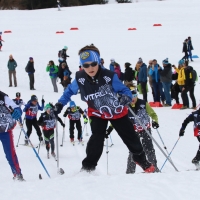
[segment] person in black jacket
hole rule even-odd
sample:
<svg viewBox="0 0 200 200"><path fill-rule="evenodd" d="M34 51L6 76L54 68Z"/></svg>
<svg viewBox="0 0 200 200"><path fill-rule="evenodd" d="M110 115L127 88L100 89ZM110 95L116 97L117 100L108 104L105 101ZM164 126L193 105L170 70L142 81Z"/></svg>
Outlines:
<svg viewBox="0 0 200 200"><path fill-rule="evenodd" d="M184 136L185 129L187 126L187 124L193 121L194 123L194 136L197 137L198 141L200 142L200 107L197 111L193 112L186 118L182 124L182 126L179 132L179 136ZM196 165L199 165L200 163L200 143L199 144L199 148L195 157L193 158L192 163Z"/></svg>
<svg viewBox="0 0 200 200"><path fill-rule="evenodd" d="M132 65L128 62L126 62L125 65L124 82L125 85L132 83L133 79L134 73L133 69L130 67Z"/></svg>
<svg viewBox="0 0 200 200"><path fill-rule="evenodd" d="M30 82L30 90L35 90L34 85L34 75L35 71L34 66L34 61L32 57L30 57L26 67L26 72L28 73Z"/></svg>
<svg viewBox="0 0 200 200"><path fill-rule="evenodd" d="M185 59L183 60L188 60L188 46L187 48L188 39L185 39L184 43L183 41L183 48L182 52L185 53L184 58L183 56L182 60Z"/></svg>
<svg viewBox="0 0 200 200"><path fill-rule="evenodd" d="M71 57L67 55L67 53L68 47L66 46L64 46L64 48L58 52L59 61L62 61L60 62L65 61L66 63L67 57Z"/></svg>
<svg viewBox="0 0 200 200"><path fill-rule="evenodd" d="M46 144L47 156L48 160L50 158L49 155L49 151L51 147L51 153L52 157L56 158L56 155L54 151L55 147L54 140L54 130L56 126L56 118L53 111L53 106L52 108L51 104L47 104L44 109L45 111L46 112L42 113L38 121L37 122L39 126L42 126L42 128L44 136L45 144ZM59 117L57 119L64 128L65 126L65 125Z"/></svg>

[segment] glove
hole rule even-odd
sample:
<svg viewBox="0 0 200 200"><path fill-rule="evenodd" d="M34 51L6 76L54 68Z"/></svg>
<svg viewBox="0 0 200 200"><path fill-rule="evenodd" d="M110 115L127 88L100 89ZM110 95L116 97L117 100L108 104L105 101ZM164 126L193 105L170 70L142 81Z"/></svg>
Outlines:
<svg viewBox="0 0 200 200"><path fill-rule="evenodd" d="M111 133L113 129L113 127L109 126L110 127L106 130L105 137L105 138L109 138L108 137Z"/></svg>
<svg viewBox="0 0 200 200"><path fill-rule="evenodd" d="M184 134L185 130L181 128L179 132L179 136L184 136Z"/></svg>
<svg viewBox="0 0 200 200"><path fill-rule="evenodd" d="M63 117L67 117L67 113L65 112L63 116Z"/></svg>
<svg viewBox="0 0 200 200"><path fill-rule="evenodd" d="M45 102L45 100L43 99L41 101L43 105Z"/></svg>
<svg viewBox="0 0 200 200"><path fill-rule="evenodd" d="M84 124L87 124L88 123L88 119L86 118L84 118Z"/></svg>
<svg viewBox="0 0 200 200"><path fill-rule="evenodd" d="M120 104L125 106L129 104L132 100L129 96L123 94L119 99Z"/></svg>
<svg viewBox="0 0 200 200"><path fill-rule="evenodd" d="M159 124L157 122L153 121L152 122L152 127L155 129L159 128Z"/></svg>
<svg viewBox="0 0 200 200"><path fill-rule="evenodd" d="M21 118L22 112L21 108L18 107L14 109L12 113L12 118L16 120L19 120Z"/></svg>
<svg viewBox="0 0 200 200"><path fill-rule="evenodd" d="M57 116L61 111L63 107L62 103L59 103L59 102L55 104L54 110L54 114Z"/></svg>

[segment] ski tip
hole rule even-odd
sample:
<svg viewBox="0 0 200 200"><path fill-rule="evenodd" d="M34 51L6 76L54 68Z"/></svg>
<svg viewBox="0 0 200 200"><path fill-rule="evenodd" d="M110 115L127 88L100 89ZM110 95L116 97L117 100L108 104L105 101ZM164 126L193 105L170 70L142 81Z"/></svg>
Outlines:
<svg viewBox="0 0 200 200"><path fill-rule="evenodd" d="M42 178L41 174L39 174L39 178L41 181Z"/></svg>

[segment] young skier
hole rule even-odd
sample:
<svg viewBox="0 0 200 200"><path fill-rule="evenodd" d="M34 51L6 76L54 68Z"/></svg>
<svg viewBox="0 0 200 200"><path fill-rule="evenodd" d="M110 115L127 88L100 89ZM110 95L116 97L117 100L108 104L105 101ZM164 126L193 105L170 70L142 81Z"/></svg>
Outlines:
<svg viewBox="0 0 200 200"><path fill-rule="evenodd" d="M13 179L16 180L20 181L24 181L19 164L14 145L13 136L12 130L13 130L16 124L16 120L19 120L22 114L21 108L17 105L4 93L0 91L0 140L1 140L6 158L11 168L12 172L14 176Z"/></svg>
<svg viewBox="0 0 200 200"><path fill-rule="evenodd" d="M55 146L54 141L54 130L56 126L56 118L52 109L52 106L49 104L47 104L44 109L45 111L46 112L42 113L38 121L38 125L41 126L42 126L43 133L46 146L47 154L47 158L49 159L49 150L51 147L51 154L56 160L56 155L54 151ZM64 128L64 125L61 119L59 117L58 120Z"/></svg>
<svg viewBox="0 0 200 200"><path fill-rule="evenodd" d="M16 93L16 97L17 98L13 99L14 103L20 107L20 109L23 104L25 107L25 102L22 102L24 101L20 98L21 96L22 95L18 92ZM20 116L20 120L19 118L20 123L22 123L22 120Z"/></svg>
<svg viewBox="0 0 200 200"><path fill-rule="evenodd" d="M40 143L43 139L41 131L37 123L37 114L38 110L39 110L43 111L44 107L45 100L43 98L42 101L42 106L39 105L37 96L36 95L32 95L31 98L25 106L26 107L22 110L27 114L25 114L27 130L27 135L29 138L32 132L32 127L33 125L35 129L39 138ZM25 139L25 145L28 145L28 141L29 140Z"/></svg>
<svg viewBox="0 0 200 200"><path fill-rule="evenodd" d="M3 44L1 43L5 41L2 39L2 32L0 32L0 52L3 45Z"/></svg>
<svg viewBox="0 0 200 200"><path fill-rule="evenodd" d="M125 106L131 102L132 95L130 90L125 86L124 86L115 73L109 70L100 68L100 51L93 45L82 48L79 52L80 60L83 70L76 72L75 80L68 86L61 97L56 104L56 107L54 111L56 115L60 113L63 107L69 102L72 95L76 95L80 88L81 99L88 103L88 115L91 121L90 125L91 125L92 134L87 145L86 152L87 156L82 162L82 171L92 172L95 169L103 151L105 133L108 122L110 120L113 126L128 148L131 153L132 151L134 161L138 163L146 173L151 173L155 171L155 167L147 161L146 157L139 139L134 130L131 122L128 118L128 110ZM121 96L119 100L117 96L118 92Z"/></svg>
<svg viewBox="0 0 200 200"><path fill-rule="evenodd" d="M152 119L152 127L156 129L159 127L158 122L158 118L155 112L154 111L146 101L138 98L136 90L132 90L132 102L130 103L131 107L131 109L136 115L149 132L151 133L150 122L150 116ZM156 172L160 172L157 166L157 162L155 152L155 150L153 146L152 140L150 137L143 128L137 119L133 116L131 112L129 110L128 114L129 118L130 119L137 134L140 139L141 142L145 153L149 162L153 164L156 169ZM136 164L133 159L133 155L130 151L128 158L126 174L135 173ZM109 135L113 129L112 125L110 125L108 129L106 131L106 135Z"/></svg>
<svg viewBox="0 0 200 200"><path fill-rule="evenodd" d="M184 136L184 133L186 128L188 124L189 123L193 121L194 123L194 136L198 138L197 139L200 143L200 107L197 111L193 112L186 118L182 124L182 126L179 132L179 136ZM193 158L192 163L196 165L200 165L200 145L199 143L199 148L195 157Z"/></svg>
<svg viewBox="0 0 200 200"><path fill-rule="evenodd" d="M80 143L81 141L82 143L82 137L83 139L82 132L82 128L80 119L81 117L81 113L83 116L84 120L84 124L87 124L88 120L85 114L84 115L84 111L78 106L77 107L74 101L70 101L70 105L66 110L63 116L66 117L67 117L68 114L69 122L70 139L70 140L74 145L74 128L75 128L74 126L75 124L78 131L78 137L77 137Z"/></svg>
<svg viewBox="0 0 200 200"><path fill-rule="evenodd" d="M16 94L16 98L12 100L15 102L16 106L17 105L21 108L22 105L25 105L25 101L24 103L23 99L20 98L21 96L20 92L17 92Z"/></svg>

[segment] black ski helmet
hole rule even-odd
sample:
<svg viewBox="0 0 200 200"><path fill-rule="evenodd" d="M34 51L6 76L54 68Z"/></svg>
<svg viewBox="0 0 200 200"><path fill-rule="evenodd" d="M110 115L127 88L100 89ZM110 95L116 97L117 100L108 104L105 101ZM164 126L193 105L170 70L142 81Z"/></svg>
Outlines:
<svg viewBox="0 0 200 200"><path fill-rule="evenodd" d="M16 97L20 97L21 96L20 92L17 92L16 95Z"/></svg>

